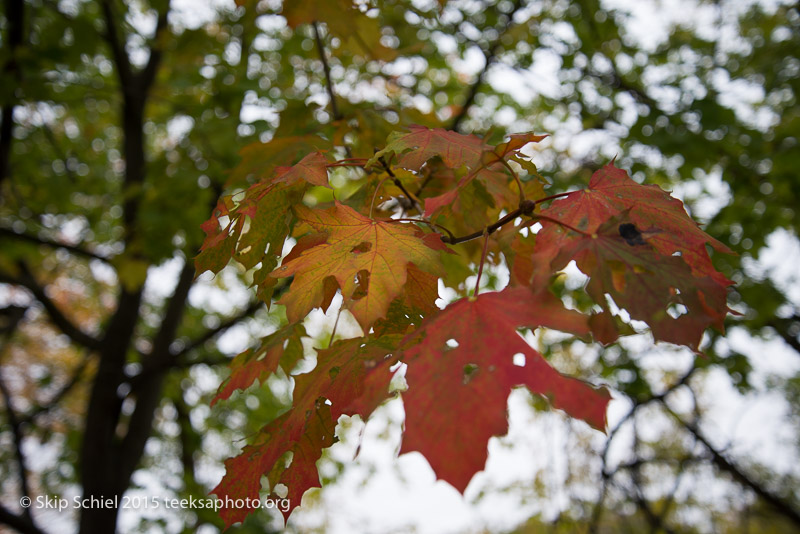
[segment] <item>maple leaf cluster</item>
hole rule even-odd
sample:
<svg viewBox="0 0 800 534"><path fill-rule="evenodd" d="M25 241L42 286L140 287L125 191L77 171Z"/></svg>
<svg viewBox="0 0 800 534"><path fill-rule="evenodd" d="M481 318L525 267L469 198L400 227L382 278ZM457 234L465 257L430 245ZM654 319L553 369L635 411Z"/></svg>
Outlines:
<svg viewBox="0 0 800 534"><path fill-rule="evenodd" d="M484 467L489 437L507 433L506 400L512 388L522 387L549 400L552 406L603 431L610 394L605 388L559 373L519 333L547 327L608 344L615 341L627 325L614 313L619 309L650 326L654 339L684 345L697 352L706 327L723 328L728 280L713 268L707 245L720 252L731 252L700 229L677 200L655 185L639 185L611 162L593 175L587 189L554 195L545 193L546 183L522 148L545 137L520 133L493 147L477 136L413 125L390 136L385 147L370 158L335 160L322 150L310 150L294 166L255 165L254 148L248 148L236 179L255 173L255 184L221 199L211 218L203 226L207 236L196 261L197 272L218 272L233 258L252 274L257 293L269 306L278 283L289 286L276 303L285 306L286 325L232 361L230 378L220 386L215 403L278 372L294 378L293 406L259 432L239 456L226 460L226 475L212 493L232 499L259 498L265 474L273 491L278 483L288 487L288 517L307 489L320 485L315 463L336 439L336 422L343 415L357 415L366 420L379 405L396 394L389 386L399 361L406 365L407 390L402 392L406 416L401 452L420 451L439 477L463 492L473 475ZM364 334L317 351L317 364L313 371L291 375L303 356L304 320L314 308L327 309L338 292L342 297L342 308L354 317ZM572 260L589 279L584 289L595 305L590 314L568 309L549 289L552 281ZM340 167L354 168L360 180L346 197L310 207L303 200L312 188L330 188L329 175ZM502 259L510 266L510 283L504 290L478 293L484 266ZM464 296L441 309L437 305L439 279ZM227 526L242 520L253 510L221 509ZM297 148L283 138L272 152L296 158ZM478 270L474 290L464 282ZM294 246L283 256L288 241Z"/></svg>

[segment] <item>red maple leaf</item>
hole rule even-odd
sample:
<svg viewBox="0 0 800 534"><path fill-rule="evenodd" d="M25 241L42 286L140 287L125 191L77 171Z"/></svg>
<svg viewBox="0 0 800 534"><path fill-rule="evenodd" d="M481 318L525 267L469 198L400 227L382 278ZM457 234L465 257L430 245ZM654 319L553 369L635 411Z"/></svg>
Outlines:
<svg viewBox="0 0 800 534"><path fill-rule="evenodd" d="M289 506L282 512L287 519L295 507L299 506L304 492L311 487L320 487L315 461L320 458L322 450L335 442L334 430L339 416L359 414L365 421L378 405L389 397L390 367L392 361L387 358L400 336L384 336L379 341L360 338L337 342L331 348L318 351L318 363L313 371L296 376L292 408L263 428L253 444L247 446L240 455L225 461L226 473L219 485L211 491L222 499L258 499L261 491L261 477L267 474L272 487L280 483L288 487ZM227 526L243 520L255 508L221 508L220 514ZM281 461L288 452L292 452L292 460L288 467Z"/></svg>
<svg viewBox="0 0 800 534"><path fill-rule="evenodd" d="M726 246L700 229L698 225L686 212L682 203L655 185L641 185L632 180L625 171L614 166L613 161L593 174L587 189L572 192L564 198L553 202L548 208L542 210L541 214L564 222L590 234L596 232L599 227L613 217L618 217L625 213L630 222L640 229L648 229L642 238L664 256L670 256L677 252L690 267L695 276L709 276L725 287L732 284L723 274L715 270L706 249L707 243L720 252L733 253ZM539 239L554 240L549 234L558 232L557 225L543 221ZM567 235L562 235L562 239L568 239Z"/></svg>
<svg viewBox="0 0 800 534"><path fill-rule="evenodd" d="M393 154L397 156L397 166L414 171L419 171L424 164L434 157L439 156L447 168L458 168L464 166L473 168L480 164L483 152L490 148L482 139L474 135L466 135L438 128L432 129L417 125L410 125L408 133L398 132L391 134L384 149L376 153L366 166L375 165L381 158L388 159Z"/></svg>
<svg viewBox="0 0 800 534"><path fill-rule="evenodd" d="M419 451L425 456L438 476L463 492L474 473L484 468L487 455L487 443L490 437L507 433L506 403L511 388L526 385L531 392L545 396L556 407L599 428L604 428L606 407L610 397L605 390L594 388L582 381L561 375L517 333L517 327L545 326L580 334L588 333L586 317L564 308L562 303L547 292L533 293L526 288L519 287L459 300L425 322L403 342L409 346L400 356L408 365L407 375L408 391L403 394L406 416L402 452ZM524 354L526 364L519 366L514 364L514 354Z"/></svg>
<svg viewBox="0 0 800 534"><path fill-rule="evenodd" d="M594 300L604 308L609 309L605 294L610 295L618 306L627 310L632 318L644 321L651 327L655 339L685 345L697 351L704 331L711 325L724 332L723 321L728 312L725 287L709 276L696 277L681 256L663 256L645 238L650 232L638 228L625 216L613 218L594 230L593 234L582 234L560 227L551 230L541 238L538 234L533 262L549 264L541 272L552 272L563 268L574 259L579 269L590 277L587 290ZM597 318L592 325L596 337L606 343L615 336L609 335L610 323ZM669 313L677 314L676 304L685 306L685 313L673 318Z"/></svg>

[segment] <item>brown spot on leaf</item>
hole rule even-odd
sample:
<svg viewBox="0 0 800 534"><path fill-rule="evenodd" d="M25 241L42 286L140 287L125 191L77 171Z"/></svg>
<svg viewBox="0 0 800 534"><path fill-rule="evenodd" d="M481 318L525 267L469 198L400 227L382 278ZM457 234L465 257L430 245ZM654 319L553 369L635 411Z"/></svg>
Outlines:
<svg viewBox="0 0 800 534"><path fill-rule="evenodd" d="M365 297L368 293L369 287L370 272L366 270L362 269L357 274L355 279L356 287L352 295L352 300L359 300Z"/></svg>
<svg viewBox="0 0 800 534"><path fill-rule="evenodd" d="M370 251L372 247L372 243L364 241L363 241L351 249L352 254L353 253L365 253Z"/></svg>
<svg viewBox="0 0 800 534"><path fill-rule="evenodd" d="M635 225L631 223L624 223L619 225L619 234L630 246L643 245L645 244L641 232L637 229Z"/></svg>

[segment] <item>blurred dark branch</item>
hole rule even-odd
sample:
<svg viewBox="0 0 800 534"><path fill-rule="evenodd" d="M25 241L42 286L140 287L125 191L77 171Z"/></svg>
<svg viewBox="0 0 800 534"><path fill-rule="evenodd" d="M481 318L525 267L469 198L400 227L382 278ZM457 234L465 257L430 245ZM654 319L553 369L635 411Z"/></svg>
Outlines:
<svg viewBox="0 0 800 534"><path fill-rule="evenodd" d="M181 430L179 436L181 447L181 459L184 471L184 478L188 478L191 482L193 486L198 486L196 483L196 468L194 459L194 455L198 450L199 437L192 426L190 418L190 408L183 398L183 392L181 389L175 397L171 399L176 412L176 416L177 422Z"/></svg>
<svg viewBox="0 0 800 534"><path fill-rule="evenodd" d="M151 433L153 419L163 394L163 386L166 368L158 372L149 374L141 381L136 383L131 393L136 397L136 404L128 425L127 431L121 445L120 466L120 485L125 488L143 453L145 444ZM195 270L192 260L186 259L174 291L166 306L160 327L154 338L151 352L146 356L145 363L162 361L171 357L169 348L175 337L185 311L187 298L194 281Z"/></svg>
<svg viewBox="0 0 800 534"><path fill-rule="evenodd" d="M49 126L46 120L42 119L41 129L51 146L57 158L63 161L66 175L73 184L77 184L77 179L68 162L70 156L63 150L51 128Z"/></svg>
<svg viewBox="0 0 800 534"><path fill-rule="evenodd" d="M103 0L101 4L105 25L105 30L104 37L110 47L120 83L123 88L130 87L133 81L133 72L132 72L129 58L124 48L124 38L119 35L116 27L115 16L110 0Z"/></svg>
<svg viewBox="0 0 800 534"><path fill-rule="evenodd" d="M663 523L663 514L656 514L645 497L637 480L634 484L636 486L633 492L633 498L637 506L643 513L651 528L650 533L655 534L662 531L668 534L676 532Z"/></svg>
<svg viewBox="0 0 800 534"><path fill-rule="evenodd" d="M158 13L157 24L150 49L148 62L142 70L136 71L132 68L129 56L125 50L126 36L119 34L115 22L115 16L111 0L103 0L101 4L106 26L105 38L110 47L118 75L123 101L122 110L123 142L125 165L125 188L122 193L127 197L123 204L123 218L126 230L126 242L133 239L133 226L137 217L141 191L136 190L145 180L145 156L143 127L144 123L144 109L162 58L162 44L164 32L168 25L169 1L163 11Z"/></svg>
<svg viewBox="0 0 800 534"><path fill-rule="evenodd" d="M332 115L335 120L340 120L342 117L338 108L336 97L333 86L330 70L324 45L321 36L318 23L315 20L312 24L317 48L320 59L322 63L325 77L326 87L330 100Z"/></svg>
<svg viewBox="0 0 800 534"><path fill-rule="evenodd" d="M8 31L4 46L8 51L9 58L3 68L3 77L6 83L18 84L20 80L21 72L17 63L16 54L17 49L23 44L24 28L24 0L5 0L5 15ZM0 195L2 195L2 185L9 174L11 150L13 139L13 118L15 107L14 99L19 96L15 94L11 101L4 104L0 113L1 120L0 127Z"/></svg>
<svg viewBox="0 0 800 534"><path fill-rule="evenodd" d="M158 13L156 26L153 39L153 43L150 48L150 55L147 63L140 75L140 82L144 91L147 92L154 82L162 57L162 45L161 41L168 23L168 15L170 8L169 1L164 11Z"/></svg>
<svg viewBox="0 0 800 534"><path fill-rule="evenodd" d="M775 317L768 321L767 325L771 327L784 341L788 345L800 355L800 341L796 335L792 335L790 330L792 326L800 322L800 315L794 314L792 317L786 318Z"/></svg>
<svg viewBox="0 0 800 534"><path fill-rule="evenodd" d="M792 522L796 527L800 527L800 512L792 504L770 490L746 474L720 451L713 446L694 422L685 421L682 417L673 411L663 399L660 401L667 412L698 441L703 444L704 448L710 453L712 462L721 471L728 473L736 482L749 489L771 506L779 513Z"/></svg>
<svg viewBox="0 0 800 534"><path fill-rule="evenodd" d="M485 64L468 90L466 94L465 100L460 110L455 116L450 124L449 129L454 130L458 130L461 123L466 117L484 81L485 76L490 68L495 62L499 54L503 48L502 38L508 30L514 26L513 19L514 15L523 7L524 0L515 0L511 11L506 15L507 21L503 27L497 28L498 34L497 38L486 50L481 50L485 59Z"/></svg>
<svg viewBox="0 0 800 534"><path fill-rule="evenodd" d="M658 109L657 102L646 93L644 89L626 81L614 66L609 72L603 73L599 72L589 67L584 70L584 75L596 79L606 86L626 92L637 102L646 105L652 109ZM612 65L614 61L609 61Z"/></svg>
<svg viewBox="0 0 800 534"><path fill-rule="evenodd" d="M0 365L0 394L2 396L9 424L11 428L13 439L14 452L19 472L19 480L21 495L29 497L31 496L30 488L28 482L28 472L26 460L22 449L24 438L21 423L14 408L11 392L8 389L2 376L2 368ZM29 506L21 511L29 522L33 522Z"/></svg>
<svg viewBox="0 0 800 534"><path fill-rule="evenodd" d="M0 238L5 237L34 244L47 246L52 248L65 250L74 254L80 256L90 259L96 259L108 263L110 258L79 246L73 245L27 233L18 233L11 229L0 227Z"/></svg>
<svg viewBox="0 0 800 534"><path fill-rule="evenodd" d="M181 368L202 363L213 365L225 363L230 359L225 357L212 360L195 360L187 361L183 358L210 340L250 317L265 304L261 301L253 301L246 308L235 315L190 341L181 349L170 353L167 357L157 360L152 360L143 368L142 373L131 380L133 385L145 379L149 375L173 368Z"/></svg>
<svg viewBox="0 0 800 534"><path fill-rule="evenodd" d="M643 489L644 483L641 467L647 462L642 457L640 450L640 440L637 426L635 420L633 429L634 441L633 451L637 461L633 462L630 472L631 478L633 485L633 499L637 506L642 512L650 526L650 533L655 534L661 531L669 533L675 532L664 524L664 518L666 507L660 515L654 511L647 499Z"/></svg>
<svg viewBox="0 0 800 534"><path fill-rule="evenodd" d="M253 316L255 312L264 307L264 303L259 300L250 303L244 310L224 321L214 328L210 329L197 338L188 342L183 349L175 353L174 364L183 356L196 349L215 337L223 333L229 329L235 326L244 320Z"/></svg>
<svg viewBox="0 0 800 534"><path fill-rule="evenodd" d="M88 352L73 371L72 375L56 393L52 396L50 400L35 407L23 415L20 420L23 423L30 423L41 414L48 412L56 407L61 401L79 382L90 360L90 355Z"/></svg>
<svg viewBox="0 0 800 534"><path fill-rule="evenodd" d="M183 468L183 478L185 487L189 494L199 494L204 496L206 492L202 485L197 482L195 456L201 451L202 443L202 437L192 425L190 415L191 407L184 401L182 387L175 396L170 399L176 411L176 421L179 426L180 455ZM208 522L200 515L196 515L193 523L184 526L191 531L195 531Z"/></svg>
<svg viewBox="0 0 800 534"><path fill-rule="evenodd" d="M63 314L56 304L48 297L44 289L38 282L34 276L23 262L17 262L20 273L19 277L15 278L4 273L0 272L0 283L7 283L21 286L29 290L42 305L53 323L57 327L75 343L90 350L98 350L101 345L101 341L82 330Z"/></svg>
<svg viewBox="0 0 800 534"><path fill-rule="evenodd" d="M41 530L26 516L16 515L2 505L0 503L0 523L7 525L22 534L46 534Z"/></svg>
<svg viewBox="0 0 800 534"><path fill-rule="evenodd" d="M634 404L632 408L617 424L609 433L602 455L602 470L601 474L602 480L601 492L600 497L595 504L587 531L591 534L597 533L599 528L603 510L603 505L607 496L608 486L611 480L620 468L634 467L634 465L618 465L614 472L607 469L610 449L612 442L620 430L628 421L632 419L640 408L653 402L663 402L673 391L686 384L696 371L697 367L693 364L679 379L659 394L655 394L643 400L638 401L632 398Z"/></svg>

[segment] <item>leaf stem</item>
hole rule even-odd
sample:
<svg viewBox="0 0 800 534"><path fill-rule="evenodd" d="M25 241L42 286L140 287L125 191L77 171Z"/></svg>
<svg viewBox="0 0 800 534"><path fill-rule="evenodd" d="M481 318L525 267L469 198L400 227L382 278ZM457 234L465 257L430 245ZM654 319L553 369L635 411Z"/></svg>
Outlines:
<svg viewBox="0 0 800 534"><path fill-rule="evenodd" d="M337 329L339 321L344 305L344 300L339 308L334 324L328 344L328 349L332 346Z"/></svg>
<svg viewBox="0 0 800 534"><path fill-rule="evenodd" d="M519 189L520 203L521 204L526 200L524 192L522 183L518 175L509 164L506 160L502 158L498 158L498 161L505 166L507 170L511 173Z"/></svg>
<svg viewBox="0 0 800 534"><path fill-rule="evenodd" d="M373 195L373 196L370 207L370 216L369 214L370 219L373 219L373 215L374 205L378 193L383 184L389 177L389 176L382 178L381 180L378 184Z"/></svg>
<svg viewBox="0 0 800 534"><path fill-rule="evenodd" d="M392 219L388 219L387 222L405 222L422 223L442 230L448 234L447 239L455 239L454 234L448 229L442 225L428 221L423 219L405 218L396 218Z"/></svg>
<svg viewBox="0 0 800 534"><path fill-rule="evenodd" d="M379 161L385 170L388 175L392 178L394 183L403 193L409 200L418 212L418 213L422 214L423 212L420 205L415 196L410 193L396 176L391 168L385 161L382 157Z"/></svg>
<svg viewBox="0 0 800 534"><path fill-rule="evenodd" d="M543 203L551 200L567 196L575 192L576 191L568 191L570 192L566 192L553 195L540 199L535 202L538 204Z"/></svg>
<svg viewBox="0 0 800 534"><path fill-rule="evenodd" d="M363 168L366 160L356 161L346 161L342 160L331 164L326 164L326 168L337 167L358 167Z"/></svg>
<svg viewBox="0 0 800 534"><path fill-rule="evenodd" d="M476 284L473 296L477 297L479 292L480 282L485 262L487 258L488 250L489 237L490 233L488 232L489 227L484 228L484 234L485 238L484 243L481 259L477 276Z"/></svg>
<svg viewBox="0 0 800 534"><path fill-rule="evenodd" d="M581 230L564 222L554 218L548 216L537 214L533 214L530 216L534 219L538 219L547 221L552 222L561 226L567 229L588 237L592 236L591 234Z"/></svg>

